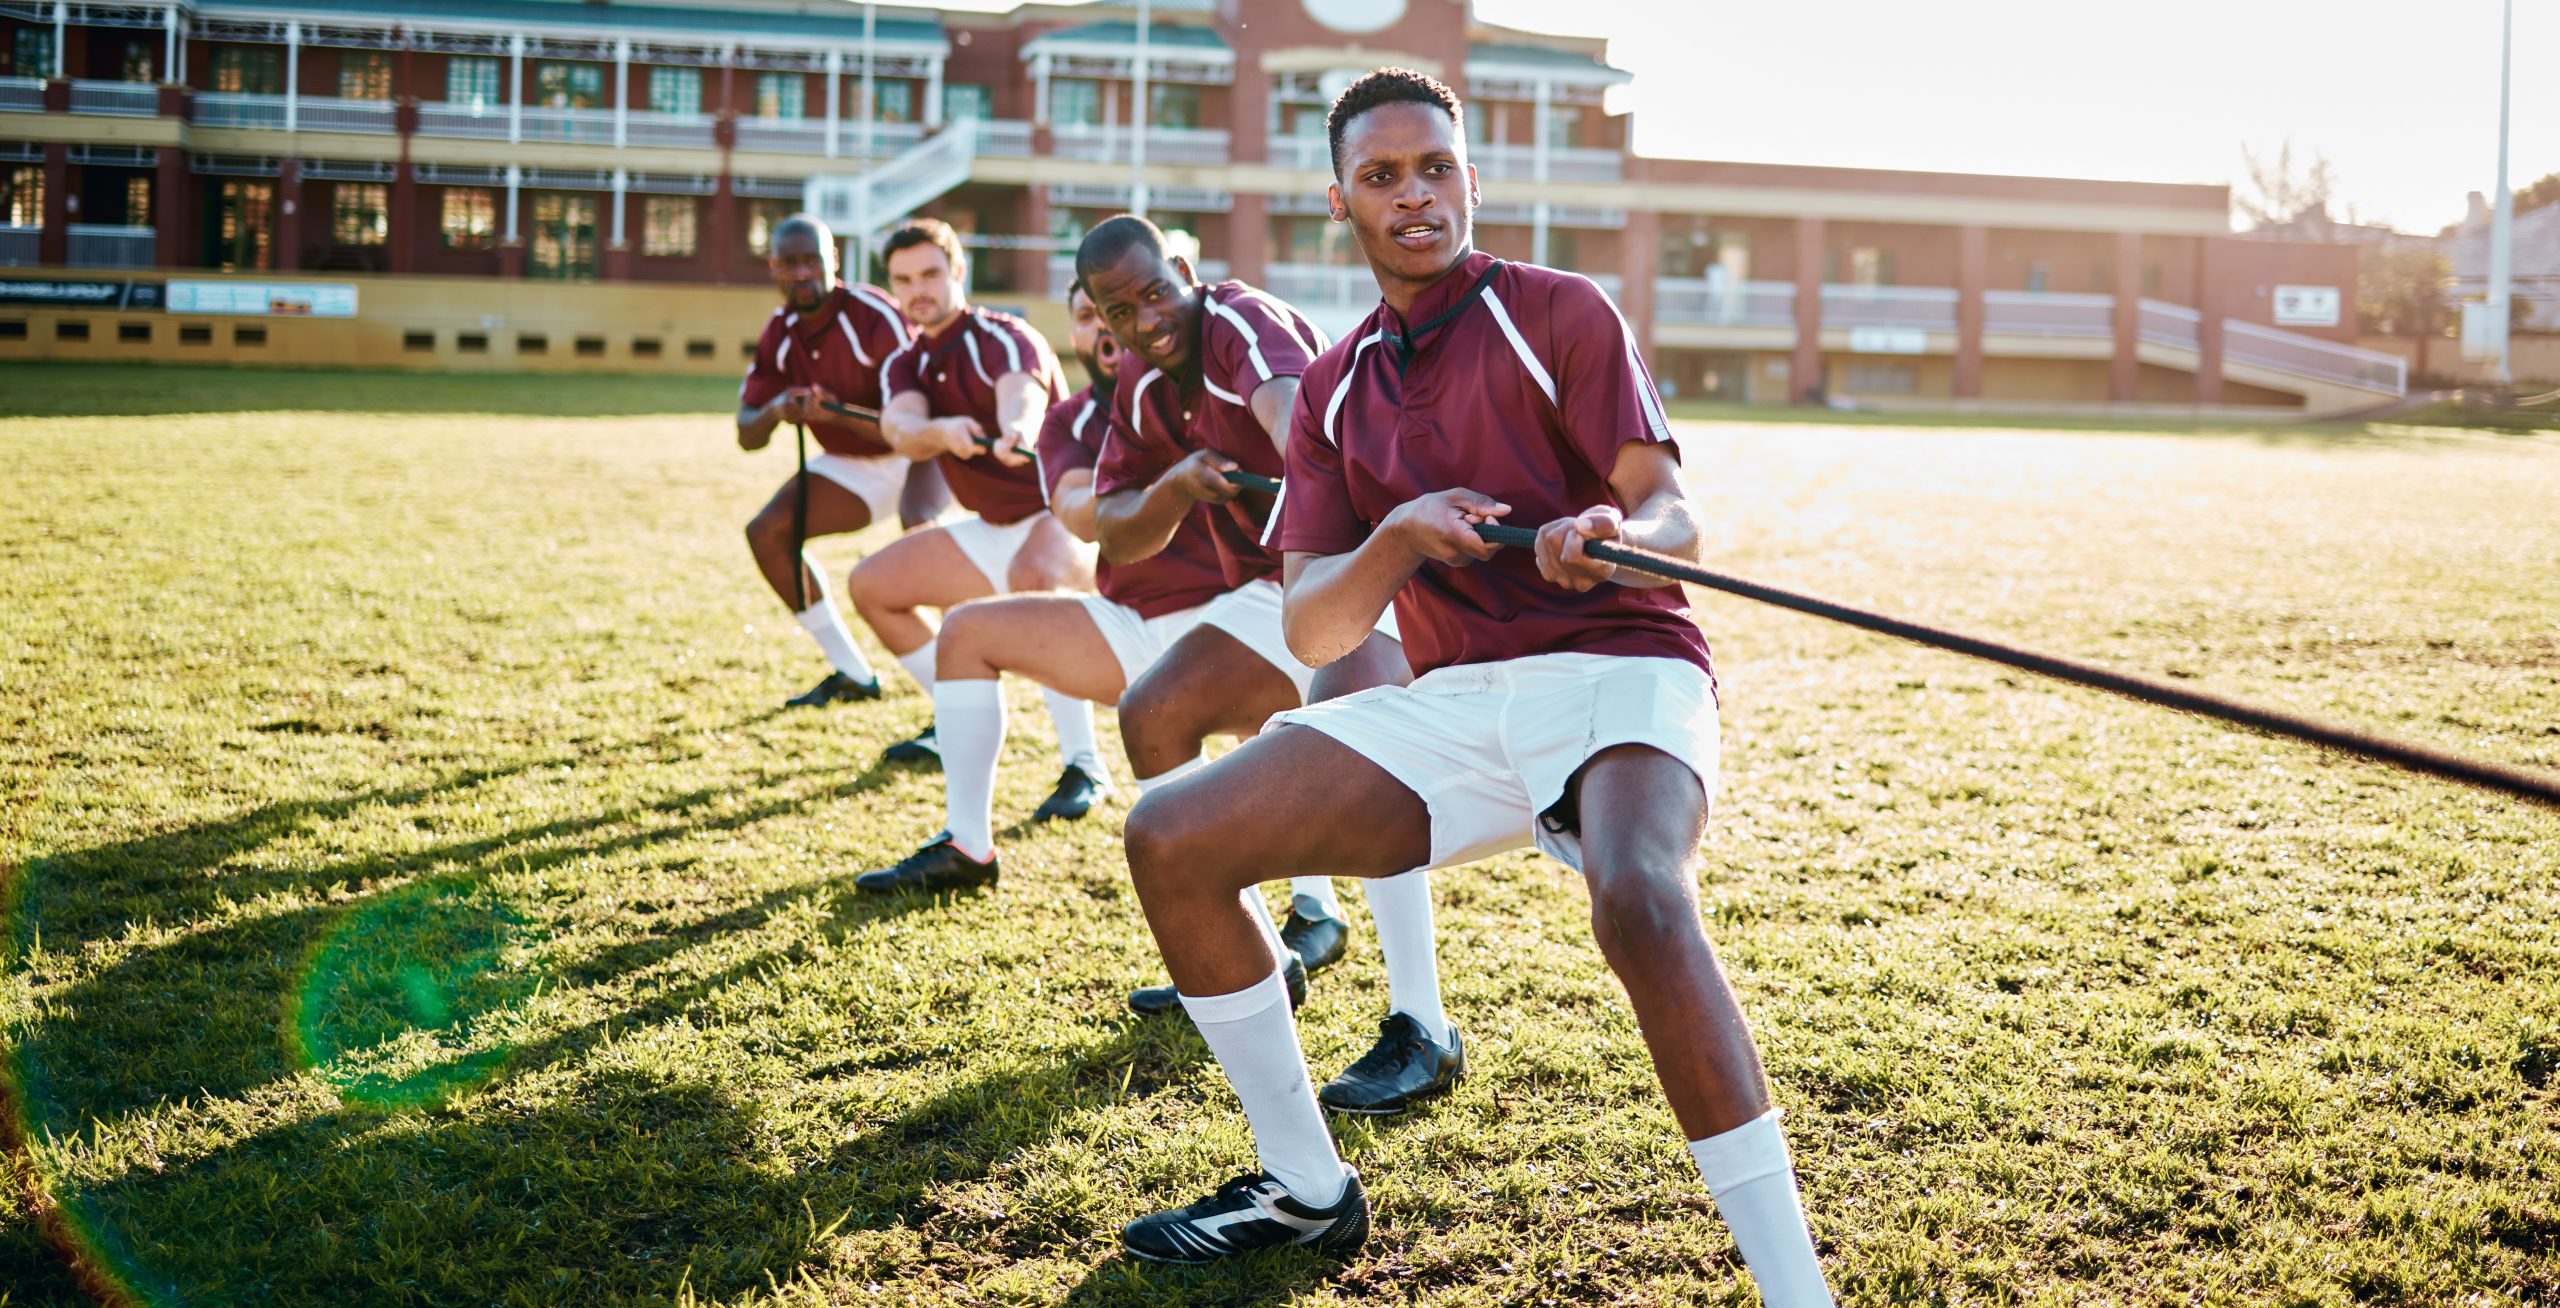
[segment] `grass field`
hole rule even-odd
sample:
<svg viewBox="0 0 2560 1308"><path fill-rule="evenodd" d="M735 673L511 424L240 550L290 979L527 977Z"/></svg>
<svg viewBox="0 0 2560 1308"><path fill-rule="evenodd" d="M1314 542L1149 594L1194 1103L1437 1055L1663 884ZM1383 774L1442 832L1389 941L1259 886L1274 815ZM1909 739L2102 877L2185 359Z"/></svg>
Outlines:
<svg viewBox="0 0 2560 1308"><path fill-rule="evenodd" d="M919 695L818 714L774 709L820 670L813 649L752 577L738 530L789 462L732 448L725 384L6 366L0 376L0 808L9 1122L0 1188L0 1303L331 1304L1746 1304L1754 1301L1660 1098L1568 872L1525 855L1438 876L1443 976L1474 1074L1453 1098L1408 1120L1337 1129L1379 1207L1375 1241L1347 1266L1278 1254L1207 1272L1149 1270L1115 1255L1116 1226L1248 1164L1241 1114L1187 1025L1128 1018L1122 992L1159 977L1107 812L1069 831L1006 832L1007 880L985 895L878 904L849 886L939 825L937 778L871 766L928 715ZM1833 1279L1849 1303L2548 1304L2560 1299L2560 817L1722 598L1699 606L1726 684L1726 772L1703 875L1710 928L1755 1020ZM2560 438L2374 429L2147 434L1727 423L1686 428L1715 558L1741 572L2528 765L2560 767ZM1353 958L1320 978L1300 1027L1321 1076L1364 1049L1385 999L1373 939L1357 924ZM998 825L1025 816L1055 772L1035 696L1020 686Z"/></svg>

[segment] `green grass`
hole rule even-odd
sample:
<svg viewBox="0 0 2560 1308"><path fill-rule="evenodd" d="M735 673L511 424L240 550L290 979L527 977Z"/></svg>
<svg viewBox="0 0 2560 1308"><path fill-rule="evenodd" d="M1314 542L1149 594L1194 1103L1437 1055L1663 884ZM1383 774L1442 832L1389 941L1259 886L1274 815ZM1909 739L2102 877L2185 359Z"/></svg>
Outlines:
<svg viewBox="0 0 2560 1308"><path fill-rule="evenodd" d="M65 1251L112 1292L147 1303L1669 1304L1754 1302L1685 1155L1569 873L1525 855L1438 876L1442 976L1474 1062L1459 1094L1410 1120L1338 1128L1380 1211L1375 1242L1347 1266L1278 1254L1199 1273L1140 1268L1114 1255L1115 1226L1248 1163L1242 1117L1187 1026L1126 1017L1120 995L1159 976L1107 813L1070 831L1006 832L1007 880L990 895L881 904L851 894L850 875L898 856L939 825L936 779L870 765L927 715L918 695L814 715L774 711L819 665L750 570L737 532L788 463L731 447L725 384L19 367L1 371L0 439L0 856L9 913L0 1007L12 1097L0 1201L0 1304L83 1303ZM1828 1266L1850 1303L2540 1304L2560 1288L2560 817L1720 597L1700 602L1726 684L1726 771L1701 886L1711 929L1758 1028ZM1719 562L1755 576L2528 765L2560 767L2560 439L2376 432L2332 440L1741 423L1692 426L1689 459ZM1321 1072L1364 1048L1385 987L1362 925L1350 961L1319 978L1300 1029ZM1019 686L998 823L1025 816L1055 772L1034 694ZM837 569L872 541L825 545Z"/></svg>

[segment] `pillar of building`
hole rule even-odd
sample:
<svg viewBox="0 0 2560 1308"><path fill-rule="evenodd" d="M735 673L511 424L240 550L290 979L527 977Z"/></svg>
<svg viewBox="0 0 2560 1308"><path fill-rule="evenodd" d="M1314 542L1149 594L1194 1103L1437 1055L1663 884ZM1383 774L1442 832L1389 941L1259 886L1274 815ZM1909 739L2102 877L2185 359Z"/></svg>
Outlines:
<svg viewBox="0 0 2560 1308"><path fill-rule="evenodd" d="M1049 284L1048 264L1051 251L1037 241L1021 252L1019 284L1026 298L1043 299L1054 293L1063 292L1065 287L1051 288ZM1023 208L1023 230L1033 237L1046 237L1050 232L1051 210L1045 186L1036 182L1025 189Z"/></svg>
<svg viewBox="0 0 2560 1308"><path fill-rule="evenodd" d="M1257 286L1263 283L1268 274L1269 218L1269 197L1263 194L1239 192L1234 194L1227 220L1226 250L1207 253L1209 258L1223 255L1228 264L1230 276ZM1240 159L1250 157L1238 152L1234 157Z"/></svg>
<svg viewBox="0 0 2560 1308"><path fill-rule="evenodd" d="M1952 374L1952 394L1958 399L1976 399L1982 395L1983 339L1986 321L1984 299L1988 260L1987 229L1979 224L1963 224L1958 231L1958 262L1957 341Z"/></svg>
<svg viewBox="0 0 2560 1308"><path fill-rule="evenodd" d="M300 160L287 157L280 162L276 181L277 223L273 246L273 264L278 271L290 272L299 270L302 257L302 231L304 222Z"/></svg>
<svg viewBox="0 0 2560 1308"><path fill-rule="evenodd" d="M2109 376L2109 400L2126 404L2139 398L2139 305L2141 294L2141 239L2139 233L2118 232L2114 245L2113 351Z"/></svg>
<svg viewBox="0 0 2560 1308"><path fill-rule="evenodd" d="M58 267L68 261L68 229L73 217L67 142L48 142L43 147L43 203L42 230L39 237L39 262Z"/></svg>
<svg viewBox="0 0 2560 1308"><path fill-rule="evenodd" d="M185 85L173 82L161 85L157 91L155 112L159 117L173 118L183 122L190 122L192 118L192 89Z"/></svg>
<svg viewBox="0 0 2560 1308"><path fill-rule="evenodd" d="M390 191L388 246L389 271L403 274L415 271L417 246L425 234L436 226L435 219L421 211L414 164L409 157L407 136L400 139L400 153Z"/></svg>
<svg viewBox="0 0 2560 1308"><path fill-rule="evenodd" d="M1654 357L1654 271L1660 243L1658 213L1645 210L1631 211L1621 235L1621 288L1619 308L1636 339L1640 356L1650 364Z"/></svg>
<svg viewBox="0 0 2560 1308"><path fill-rule="evenodd" d="M191 230L187 200L189 174L185 151L175 146L162 146L157 149L152 197L152 216L155 229L155 265L162 268L179 268L187 265L185 234Z"/></svg>
<svg viewBox="0 0 2560 1308"><path fill-rule="evenodd" d="M50 114L63 114L70 112L70 100L71 84L69 78L55 77L46 81L39 92L43 111Z"/></svg>
<svg viewBox="0 0 2560 1308"><path fill-rule="evenodd" d="M2199 311L2197 368L2194 383L2194 401L2200 405L2223 403L2224 383L2223 366L2225 346L2223 282L2229 266L2225 238L2206 236L2197 241L2196 307Z"/></svg>
<svg viewBox="0 0 2560 1308"><path fill-rule="evenodd" d="M1798 217L1795 228L1795 301L1793 310L1796 332L1791 364L1789 395L1798 404L1821 402L1822 393L1821 313L1825 233L1824 220L1818 217Z"/></svg>
<svg viewBox="0 0 2560 1308"><path fill-rule="evenodd" d="M727 283L741 258L740 246L745 238L739 222L734 180L729 168L729 156L724 152L722 156L722 168L716 180L709 223L709 238L713 255L711 269L715 281Z"/></svg>
<svg viewBox="0 0 2560 1308"><path fill-rule="evenodd" d="M607 238L601 261L600 274L603 280L630 280L632 271L632 255L628 232L630 201L628 170L616 169L613 174L613 186L608 195L608 203L611 207L607 224Z"/></svg>
<svg viewBox="0 0 2560 1308"><path fill-rule="evenodd" d="M521 228L523 203L521 166L512 164L506 169L503 208L503 220L498 247L499 273L504 278L522 278L526 273L527 251Z"/></svg>

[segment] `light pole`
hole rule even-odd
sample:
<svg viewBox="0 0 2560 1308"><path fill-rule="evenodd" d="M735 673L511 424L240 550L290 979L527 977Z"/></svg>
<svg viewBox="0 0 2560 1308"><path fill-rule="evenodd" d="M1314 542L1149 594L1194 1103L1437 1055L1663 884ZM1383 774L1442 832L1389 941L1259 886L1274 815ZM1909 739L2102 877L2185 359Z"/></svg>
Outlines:
<svg viewBox="0 0 2560 1308"><path fill-rule="evenodd" d="M2511 254L2513 199L2509 176L2509 111L2512 58L2512 0L2505 0L2503 8L2496 200L2490 233L2488 303L2489 331L2495 354L2493 378L2501 388L2512 383L2509 342L2511 319Z"/></svg>
<svg viewBox="0 0 2560 1308"><path fill-rule="evenodd" d="M1138 0L1137 6L1131 149L1132 181L1131 212L1141 218L1147 217L1149 200L1146 176L1146 132L1149 113L1149 46L1150 0Z"/></svg>

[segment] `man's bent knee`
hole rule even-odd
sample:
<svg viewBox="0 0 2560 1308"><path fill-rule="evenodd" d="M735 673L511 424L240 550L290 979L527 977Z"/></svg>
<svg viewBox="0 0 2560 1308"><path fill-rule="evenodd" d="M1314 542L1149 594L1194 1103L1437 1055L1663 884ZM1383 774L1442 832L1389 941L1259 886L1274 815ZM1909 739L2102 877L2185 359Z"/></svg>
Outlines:
<svg viewBox="0 0 2560 1308"><path fill-rule="evenodd" d="M1693 935L1704 938L1693 901L1681 880L1689 874L1684 864L1656 869L1597 869L1587 872L1594 924L1605 952L1623 943L1640 959L1654 949Z"/></svg>

